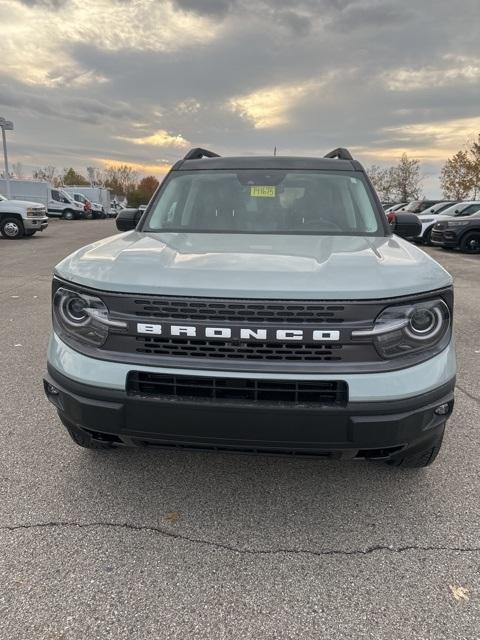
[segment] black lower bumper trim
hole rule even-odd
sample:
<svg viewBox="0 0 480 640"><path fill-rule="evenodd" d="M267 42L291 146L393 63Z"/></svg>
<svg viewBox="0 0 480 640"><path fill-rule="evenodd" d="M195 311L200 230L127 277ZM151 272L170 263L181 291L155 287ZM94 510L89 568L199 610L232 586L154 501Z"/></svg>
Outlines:
<svg viewBox="0 0 480 640"><path fill-rule="evenodd" d="M386 458L402 449L416 447L437 439L453 407L454 380L436 390L413 398L389 402L350 402L345 406L313 406L276 402L254 405L244 402L215 402L202 399L188 400L155 399L131 396L123 391L97 388L75 382L50 368L45 380L45 390L48 398L56 407L63 422L86 430L99 437L119 444L136 445L154 444L167 447L231 450L255 453L282 453L339 457L355 457ZM435 410L440 404L449 404L447 415L436 415Z"/></svg>

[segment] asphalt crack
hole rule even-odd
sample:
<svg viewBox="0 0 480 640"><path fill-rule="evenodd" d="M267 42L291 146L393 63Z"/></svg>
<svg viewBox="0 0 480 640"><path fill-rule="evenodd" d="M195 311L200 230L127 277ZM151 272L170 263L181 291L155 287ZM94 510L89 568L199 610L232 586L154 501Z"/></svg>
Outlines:
<svg viewBox="0 0 480 640"><path fill-rule="evenodd" d="M396 547L392 545L374 545L360 549L324 549L316 550L296 548L255 549L246 547L239 547L220 542L212 541L207 539L191 537L171 530L158 527L125 523L101 522L81 523L69 521L51 522L0 526L0 531L12 531L55 528L101 528L126 529L131 531L155 533L164 537L206 546L243 555L307 555L320 557L327 556L364 556L378 552L401 553L416 551L434 552L438 551L471 553L472 552L480 552L480 547L455 547L444 545L405 545Z"/></svg>
<svg viewBox="0 0 480 640"><path fill-rule="evenodd" d="M457 383L455 388L459 390L468 397L475 402L479 403L480 402L480 398L472 394L464 389Z"/></svg>

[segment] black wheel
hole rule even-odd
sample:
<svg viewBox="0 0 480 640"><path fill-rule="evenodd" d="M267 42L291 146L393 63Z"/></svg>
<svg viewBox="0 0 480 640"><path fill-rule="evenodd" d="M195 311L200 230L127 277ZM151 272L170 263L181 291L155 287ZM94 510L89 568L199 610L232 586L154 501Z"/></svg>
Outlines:
<svg viewBox="0 0 480 640"><path fill-rule="evenodd" d="M74 212L71 210L65 210L63 213L63 219L68 220L73 220L74 218Z"/></svg>
<svg viewBox="0 0 480 640"><path fill-rule="evenodd" d="M430 227L425 233L423 237L423 241L425 245L431 245L431 239L432 229L434 228Z"/></svg>
<svg viewBox="0 0 480 640"><path fill-rule="evenodd" d="M88 449L101 450L110 449L114 446L109 442L103 442L100 440L94 439L90 433L71 424L66 424L64 420L64 424L72 440L80 447Z"/></svg>
<svg viewBox="0 0 480 640"><path fill-rule="evenodd" d="M36 230L26 230L25 229L24 234L26 237L30 237L34 235L38 231Z"/></svg>
<svg viewBox="0 0 480 640"><path fill-rule="evenodd" d="M480 231L474 231L469 233L468 233L462 238L460 246L461 251L468 253L475 254L480 254Z"/></svg>
<svg viewBox="0 0 480 640"><path fill-rule="evenodd" d="M0 220L0 232L2 236L6 239L17 239L23 237L24 233L24 229L23 224L19 219L12 217L8 217Z"/></svg>
<svg viewBox="0 0 480 640"><path fill-rule="evenodd" d="M411 454L401 455L386 461L386 464L397 467L408 468L422 468L431 465L437 457L442 445L443 437L443 431L436 443L423 450L421 450Z"/></svg>
<svg viewBox="0 0 480 640"><path fill-rule="evenodd" d="M86 219L90 220L94 218L93 212L91 211L90 211L85 215L85 219Z"/></svg>

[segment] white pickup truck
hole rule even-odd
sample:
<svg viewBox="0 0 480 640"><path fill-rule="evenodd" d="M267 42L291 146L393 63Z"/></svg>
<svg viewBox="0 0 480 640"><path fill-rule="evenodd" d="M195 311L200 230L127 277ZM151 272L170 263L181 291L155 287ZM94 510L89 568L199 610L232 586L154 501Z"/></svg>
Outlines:
<svg viewBox="0 0 480 640"><path fill-rule="evenodd" d="M19 200L8 200L0 194L0 232L4 239L15 239L32 236L38 231L43 231L48 225L47 213L45 207L39 203Z"/></svg>

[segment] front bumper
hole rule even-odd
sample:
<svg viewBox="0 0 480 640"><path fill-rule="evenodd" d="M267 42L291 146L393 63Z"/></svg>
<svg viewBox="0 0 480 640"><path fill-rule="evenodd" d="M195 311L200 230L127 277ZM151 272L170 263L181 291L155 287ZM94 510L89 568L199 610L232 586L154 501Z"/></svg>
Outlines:
<svg viewBox="0 0 480 640"><path fill-rule="evenodd" d="M289 453L330 457L386 459L400 451L414 451L424 449L437 441L453 408L454 379L436 389L415 397L394 401L374 402L349 402L344 406L325 406L295 405L281 402L252 404L244 401L210 401L203 399L171 399L128 395L126 391L96 387L73 381L50 366L44 382L47 398L54 404L63 423L84 429L100 440L124 445L141 446L152 444L164 447L227 450L255 453ZM435 409L444 404L448 405L447 415L436 415Z"/></svg>
<svg viewBox="0 0 480 640"><path fill-rule="evenodd" d="M29 217L23 218L22 222L23 222L24 229L29 230L37 230L42 231L48 227L48 217L44 216L46 217L41 218Z"/></svg>
<svg viewBox="0 0 480 640"><path fill-rule="evenodd" d="M451 248L458 246L460 234L455 231L451 230L432 230L431 241L433 245Z"/></svg>

